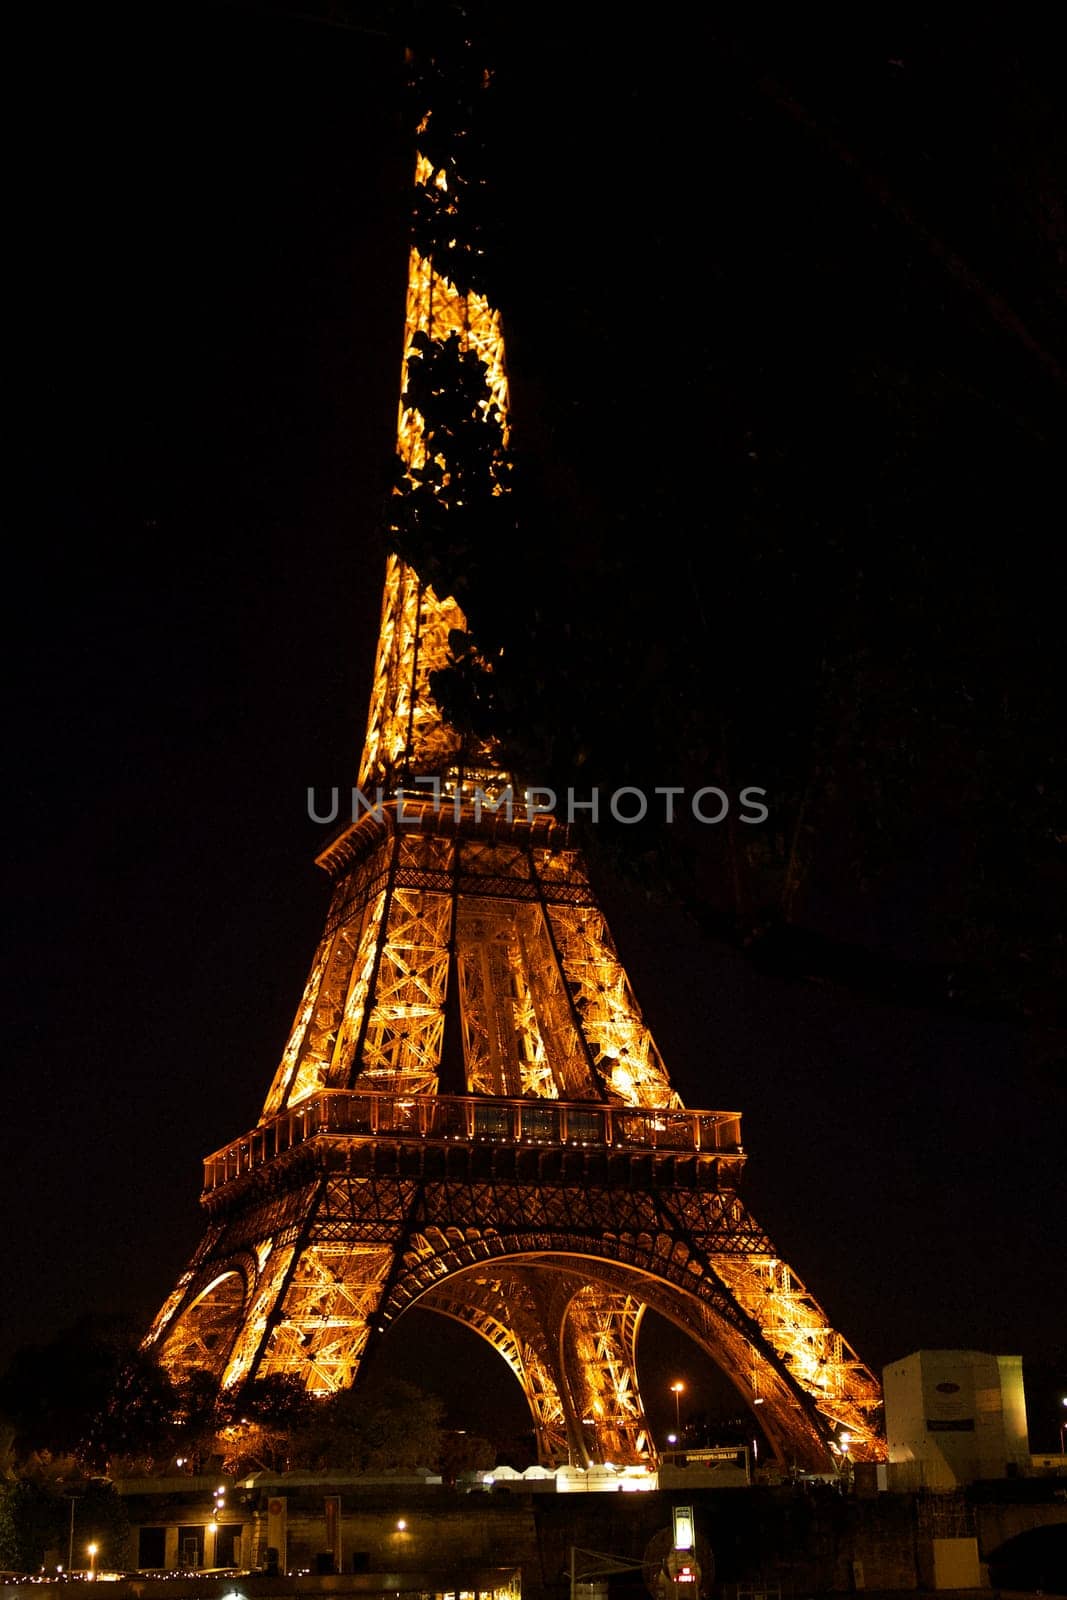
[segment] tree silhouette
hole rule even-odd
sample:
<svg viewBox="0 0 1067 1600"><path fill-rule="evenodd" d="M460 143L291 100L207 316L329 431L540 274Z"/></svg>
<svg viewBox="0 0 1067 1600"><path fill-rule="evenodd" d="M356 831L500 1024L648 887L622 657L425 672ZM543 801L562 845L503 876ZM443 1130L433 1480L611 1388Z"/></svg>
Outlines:
<svg viewBox="0 0 1067 1600"><path fill-rule="evenodd" d="M637 122L612 122L613 78L596 29L571 31L572 70L588 87L588 148L611 151L590 170L575 158L576 131L534 115L536 42L503 28L480 45L500 66L487 90L464 87L438 128L478 158L478 201L496 205L494 291L508 318L514 432L505 512L483 473L446 509L443 485L478 435L475 380L420 387L420 409L442 448L436 483L403 486L394 531L398 546L439 593L459 598L470 626L433 691L455 725L498 737L520 778L565 790L720 786L733 802L721 827L655 813L633 826L604 815L584 833L594 861L688 907L705 930L766 970L982 1015L1049 1024L1062 1014L1065 954L1058 912L1067 884L1062 828L1067 762L1059 740L1065 667L1046 508L1055 501L1064 406L1039 194L1024 217L989 226L985 192L965 170L940 233L920 212L939 203L926 168L952 166L953 121L936 103L945 85L937 31L911 41L907 73L895 68L870 109L827 73L814 46L794 37L770 46L725 28L688 67L669 41L671 97L654 88L656 41L640 81L688 148L704 149L718 187L694 194ZM722 224L699 257L681 220L710 205ZM745 784L767 790L767 825L743 826L735 798ZM1039 61L1016 60L1016 98L1032 83L1035 115L1046 116ZM998 272L1018 289L1010 301L988 281ZM682 290L699 258L700 291ZM448 269L431 229L424 245ZM493 455L487 430L475 461Z"/></svg>

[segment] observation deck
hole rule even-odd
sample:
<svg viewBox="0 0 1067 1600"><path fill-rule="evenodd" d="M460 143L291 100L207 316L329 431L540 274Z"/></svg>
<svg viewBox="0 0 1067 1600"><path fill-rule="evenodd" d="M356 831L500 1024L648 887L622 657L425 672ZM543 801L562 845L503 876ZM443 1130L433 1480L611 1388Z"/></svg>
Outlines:
<svg viewBox="0 0 1067 1600"><path fill-rule="evenodd" d="M569 1103L543 1098L506 1098L323 1089L205 1158L204 1167L204 1199L224 1186L253 1173L298 1148L319 1140L344 1144L415 1144L446 1149L459 1146L522 1150L565 1150L636 1156L656 1154L710 1158L738 1172L745 1156L740 1140L739 1112L634 1107L592 1102Z"/></svg>

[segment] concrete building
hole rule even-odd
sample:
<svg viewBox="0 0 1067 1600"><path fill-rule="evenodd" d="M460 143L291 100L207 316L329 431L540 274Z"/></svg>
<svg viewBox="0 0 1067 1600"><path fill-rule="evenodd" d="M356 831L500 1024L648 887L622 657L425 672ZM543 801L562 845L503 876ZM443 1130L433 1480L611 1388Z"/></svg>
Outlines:
<svg viewBox="0 0 1067 1600"><path fill-rule="evenodd" d="M888 1487L892 1490L949 1490L974 1481L1027 1474L1030 1462L1021 1357L955 1350L921 1350L888 1365L883 1372L889 1457Z"/></svg>

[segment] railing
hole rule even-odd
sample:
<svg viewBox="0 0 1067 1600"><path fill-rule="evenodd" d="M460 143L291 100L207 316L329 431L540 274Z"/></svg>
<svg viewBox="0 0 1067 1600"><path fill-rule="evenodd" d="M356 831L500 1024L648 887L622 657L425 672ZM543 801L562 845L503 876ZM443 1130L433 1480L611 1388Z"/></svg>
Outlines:
<svg viewBox="0 0 1067 1600"><path fill-rule="evenodd" d="M205 1159L205 1190L214 1190L315 1137L335 1135L372 1139L397 1139L450 1143L682 1152L740 1155L740 1114L731 1112L641 1108L593 1103L570 1103L541 1099L514 1099L322 1090Z"/></svg>

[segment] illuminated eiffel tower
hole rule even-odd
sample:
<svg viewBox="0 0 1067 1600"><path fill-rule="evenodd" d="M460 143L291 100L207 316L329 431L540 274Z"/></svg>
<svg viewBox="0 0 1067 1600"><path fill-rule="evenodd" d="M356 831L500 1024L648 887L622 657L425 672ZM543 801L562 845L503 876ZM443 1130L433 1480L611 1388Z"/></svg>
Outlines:
<svg viewBox="0 0 1067 1600"><path fill-rule="evenodd" d="M452 1318L486 1339L511 1367L528 1400L542 1461L629 1463L654 1459L635 1368L638 1331L648 1306L687 1332L731 1379L782 1460L823 1469L843 1447L857 1460L882 1457L879 1385L775 1249L738 1196L743 1160L738 1113L683 1109L636 1001L567 824L516 795L491 746L472 751L444 721L430 691L430 675L448 663L450 631L467 627L462 612L395 556L388 560L371 706L359 783L368 804L317 858L334 883L325 930L258 1125L205 1161L206 1234L146 1339L175 1377L206 1368L227 1388L267 1374L292 1374L319 1395L356 1383L367 1347L412 1305ZM411 475L426 463L426 421L409 398L412 350L438 348L452 336L483 365L485 415L506 429L508 397L500 316L479 292L462 292L416 247L411 255L398 449ZM417 195L448 215L452 172L418 155Z"/></svg>

